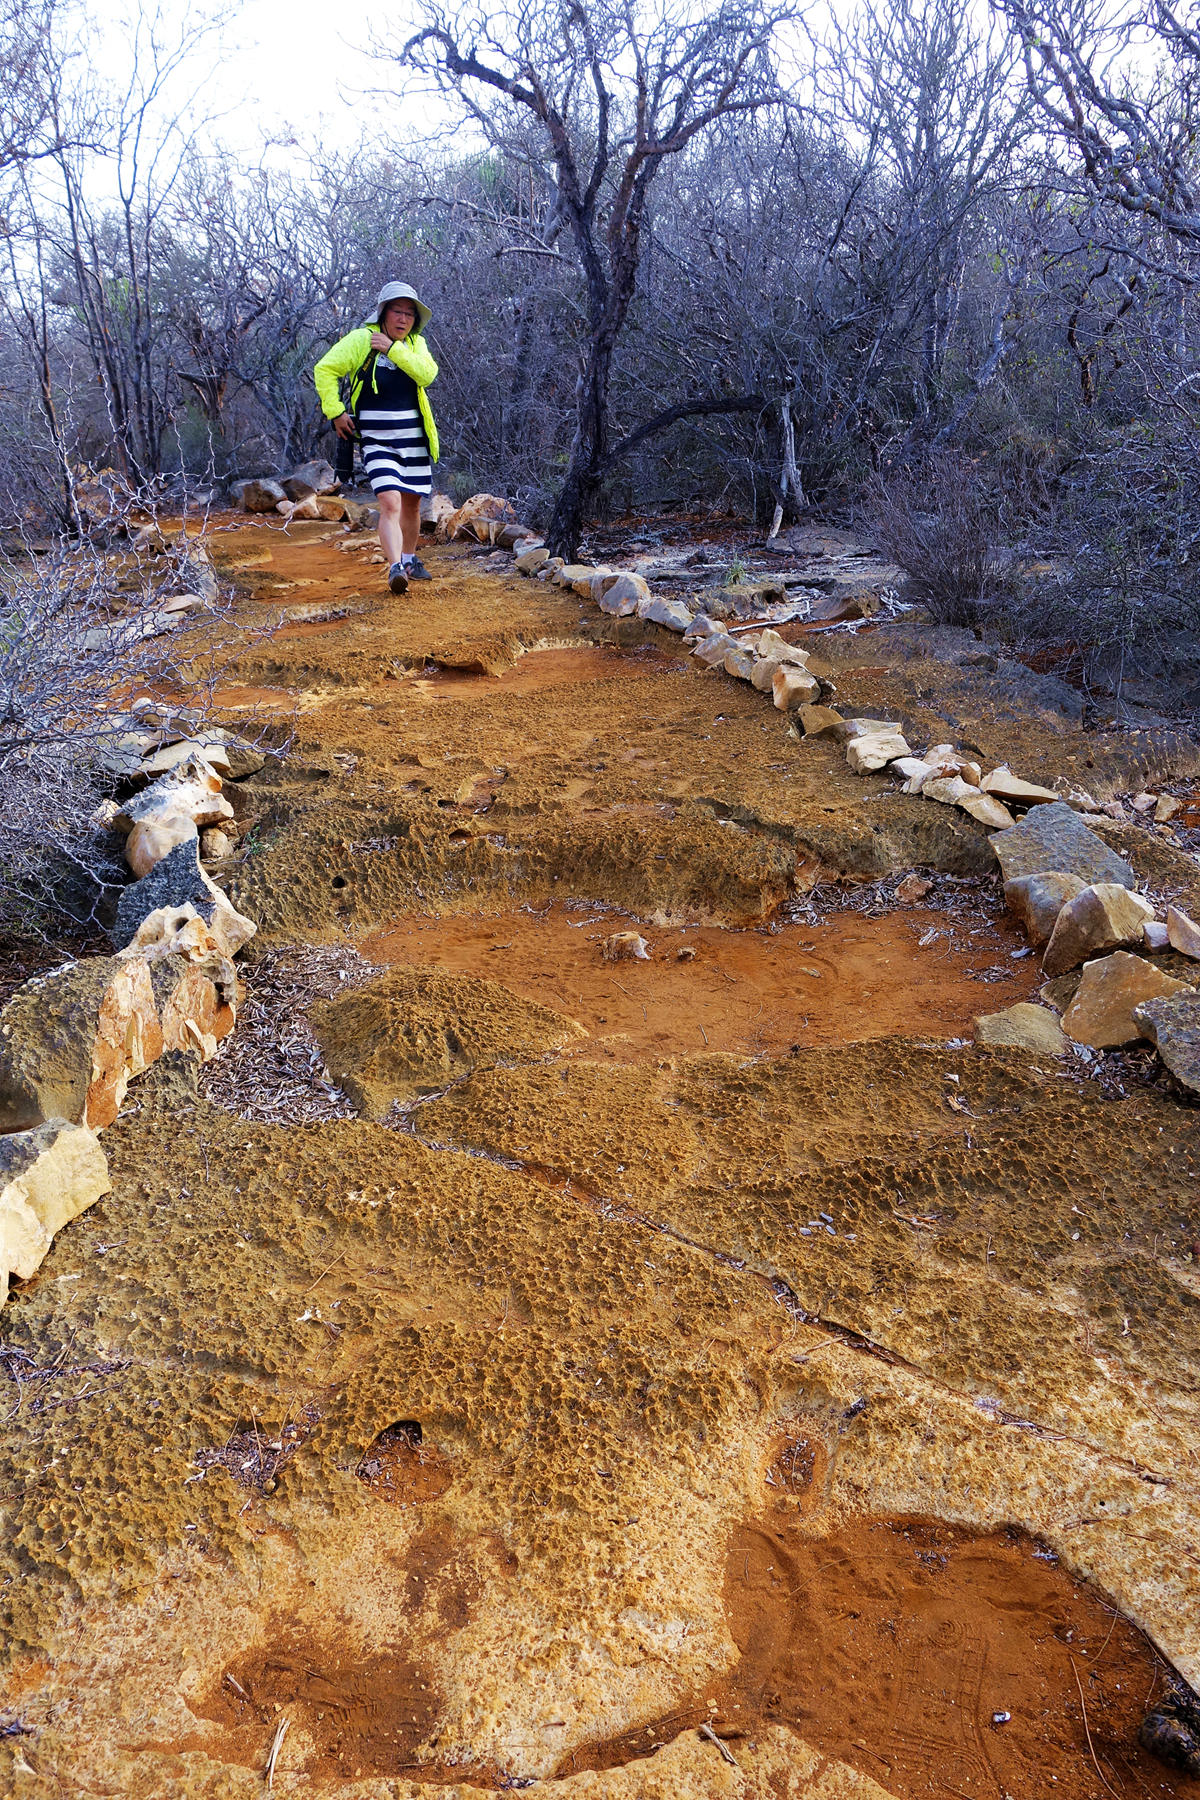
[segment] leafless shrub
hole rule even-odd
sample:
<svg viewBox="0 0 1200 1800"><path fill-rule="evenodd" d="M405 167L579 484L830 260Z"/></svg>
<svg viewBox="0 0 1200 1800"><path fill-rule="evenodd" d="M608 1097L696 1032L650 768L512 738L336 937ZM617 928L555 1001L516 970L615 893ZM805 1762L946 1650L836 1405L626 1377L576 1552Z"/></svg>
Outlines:
<svg viewBox="0 0 1200 1800"><path fill-rule="evenodd" d="M1013 556L994 544L997 520L995 503L978 472L965 457L945 456L931 459L914 473L900 473L878 480L872 493L871 522L882 546L909 576L909 596L923 604L935 624L973 626L993 617L1016 598L1019 588Z"/></svg>
<svg viewBox="0 0 1200 1800"><path fill-rule="evenodd" d="M224 662L240 638L197 541L181 539L168 554L164 537L151 525L115 555L88 545L0 555L0 893L0 924L22 937L56 930L66 919L79 928L103 924L127 875L99 809L103 801L165 737L160 728L139 724L139 700L187 692L186 727L199 728L211 716ZM167 612L167 593L183 584L201 590L191 611Z"/></svg>

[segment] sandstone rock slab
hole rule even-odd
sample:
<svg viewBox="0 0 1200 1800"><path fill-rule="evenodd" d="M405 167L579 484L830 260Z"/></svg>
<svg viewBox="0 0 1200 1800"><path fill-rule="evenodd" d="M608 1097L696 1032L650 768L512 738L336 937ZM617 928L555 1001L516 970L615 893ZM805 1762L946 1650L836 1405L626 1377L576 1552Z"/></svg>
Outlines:
<svg viewBox="0 0 1200 1800"><path fill-rule="evenodd" d="M482 1063L538 1061L550 1051L587 1037L586 1028L567 1016L517 996L496 982L400 965L370 984L313 1008L312 1020L329 1068L360 1109L370 1117L381 1117L396 1100L409 1098L425 1087L438 1087Z"/></svg>
<svg viewBox="0 0 1200 1800"><path fill-rule="evenodd" d="M223 796L223 780L200 755L185 755L173 768L126 801L114 818L116 830L129 832L137 823L186 816L200 829L233 818L233 807Z"/></svg>
<svg viewBox="0 0 1200 1800"><path fill-rule="evenodd" d="M1034 948L1049 943L1061 909L1083 890L1085 883L1077 876L1064 871L1050 870L1004 882L1005 905L1017 916Z"/></svg>
<svg viewBox="0 0 1200 1800"><path fill-rule="evenodd" d="M316 495L332 495L338 492L340 485L335 469L324 459L315 459L295 467L282 482L286 490L289 482ZM288 497L304 498L305 494L301 492Z"/></svg>
<svg viewBox="0 0 1200 1800"><path fill-rule="evenodd" d="M958 775L940 776L935 774L925 778L919 790L923 797L943 804L958 806L975 792L971 784Z"/></svg>
<svg viewBox="0 0 1200 1800"><path fill-rule="evenodd" d="M171 1048L198 1048L209 1057L234 1025L234 1010L217 984L221 971L214 968L206 940L207 967L176 953L153 959L143 953L71 963L21 985L0 1013L0 1131L26 1131L55 1118L100 1131L116 1117L131 1081Z"/></svg>
<svg viewBox="0 0 1200 1800"><path fill-rule="evenodd" d="M145 919L161 908L178 908L191 904L205 921L226 955L231 957L253 936L257 926L236 911L227 898L200 867L198 840L187 840L172 850L144 877L122 891L118 904L116 921L110 935L117 950L128 946Z"/></svg>
<svg viewBox="0 0 1200 1800"><path fill-rule="evenodd" d="M1056 1016L1049 1008L1029 1002L1021 1002L999 1012L976 1017L973 1021L974 1041L981 1046L997 1048L1014 1048L1054 1057L1068 1055L1070 1047Z"/></svg>
<svg viewBox="0 0 1200 1800"><path fill-rule="evenodd" d="M693 615L687 606L681 601L670 601L661 596L651 595L648 601L638 603L637 612L639 617L681 634L686 632L692 623Z"/></svg>
<svg viewBox="0 0 1200 1800"><path fill-rule="evenodd" d="M275 511L279 502L288 499L284 489L278 481L270 478L261 478L235 484L234 488L239 504L243 510L263 513Z"/></svg>
<svg viewBox="0 0 1200 1800"><path fill-rule="evenodd" d="M780 634L768 627L760 635L757 648L759 656L772 658L784 663L793 663L802 667L807 666L811 659L811 653L786 641Z"/></svg>
<svg viewBox="0 0 1200 1800"><path fill-rule="evenodd" d="M1036 805L1023 820L996 839L996 848L1005 881L1050 870L1075 874L1083 883L1114 883L1133 889L1136 880L1132 867L1082 822L1069 805L1060 802Z"/></svg>
<svg viewBox="0 0 1200 1800"><path fill-rule="evenodd" d="M1137 1039L1144 1027L1133 1013L1146 1002L1193 990L1140 957L1121 950L1111 955L1085 964L1076 994L1063 1016L1062 1030L1076 1042L1094 1048L1115 1048Z"/></svg>
<svg viewBox="0 0 1200 1800"><path fill-rule="evenodd" d="M111 1190L106 1157L95 1136L88 1128L55 1118L28 1130L0 1137L0 1306L7 1297L10 1276L29 1279L41 1264L58 1230Z"/></svg>
<svg viewBox="0 0 1200 1800"><path fill-rule="evenodd" d="M138 878L144 877L166 855L179 844L198 836L197 826L191 818L180 813L168 817L143 820L135 824L125 842L124 855L127 864Z"/></svg>
<svg viewBox="0 0 1200 1800"><path fill-rule="evenodd" d="M592 586L592 594L597 600L602 610L614 616L628 616L637 612L640 603L649 601L652 597L650 588L643 577L629 572L620 572L613 576L600 577Z"/></svg>
<svg viewBox="0 0 1200 1800"><path fill-rule="evenodd" d="M1144 923L1153 919L1154 906L1127 888L1115 883L1096 883L1082 888L1060 911L1043 957L1043 970L1048 977L1059 975L1120 946L1141 942Z"/></svg>
<svg viewBox="0 0 1200 1800"><path fill-rule="evenodd" d="M905 739L899 734L874 734L860 738L852 739L845 747L846 761L852 772L860 776L879 771L895 760L909 756L909 747Z"/></svg>
<svg viewBox="0 0 1200 1800"><path fill-rule="evenodd" d="M1168 905L1166 921L1169 945L1192 959L1200 959L1200 929L1192 919L1180 909L1173 905Z"/></svg>
<svg viewBox="0 0 1200 1800"><path fill-rule="evenodd" d="M972 791L958 802L960 807L987 827L1002 830L1009 828L1015 823L1014 816L997 796L972 786Z"/></svg>
<svg viewBox="0 0 1200 1800"><path fill-rule="evenodd" d="M1015 775L1004 765L982 777L981 784L984 791L993 794L1006 803L1027 806L1057 803L1062 797L1053 790L1028 782Z"/></svg>
<svg viewBox="0 0 1200 1800"><path fill-rule="evenodd" d="M738 679L748 681L752 679L755 663L754 655L748 650L736 644L726 652L723 665L726 672Z"/></svg>
<svg viewBox="0 0 1200 1800"><path fill-rule="evenodd" d="M1134 1010L1134 1020L1139 1033L1155 1045L1164 1064L1182 1083L1196 1092L1200 1092L1200 993L1185 988L1174 995L1150 998L1137 1004Z"/></svg>
<svg viewBox="0 0 1200 1800"><path fill-rule="evenodd" d="M816 678L807 673L802 667L781 663L774 672L772 680L772 691L775 708L788 713L805 704L811 704L820 698L820 685Z"/></svg>
<svg viewBox="0 0 1200 1800"><path fill-rule="evenodd" d="M573 588L576 581L585 581L589 583L594 576L601 572L595 566L559 562L557 567L553 567L550 579L555 585L565 588ZM590 584L587 596L590 597Z"/></svg>
<svg viewBox="0 0 1200 1800"><path fill-rule="evenodd" d="M717 632L712 635L700 638L692 652L694 658L707 667L723 666L725 656L729 650L737 647L734 639L724 632Z"/></svg>
<svg viewBox="0 0 1200 1800"><path fill-rule="evenodd" d="M224 732L215 729L181 738L174 743L166 745L143 758L139 773L152 777L158 777L173 772L189 762L202 764L211 771L220 775L229 772L230 765Z"/></svg>
<svg viewBox="0 0 1200 1800"><path fill-rule="evenodd" d="M805 737L818 737L824 735L834 735L838 727L845 722L842 716L834 709L823 705L807 704L799 708L799 717Z"/></svg>
<svg viewBox="0 0 1200 1800"><path fill-rule="evenodd" d="M549 553L544 544L522 552L515 557L514 566L521 575L531 576L549 560Z"/></svg>

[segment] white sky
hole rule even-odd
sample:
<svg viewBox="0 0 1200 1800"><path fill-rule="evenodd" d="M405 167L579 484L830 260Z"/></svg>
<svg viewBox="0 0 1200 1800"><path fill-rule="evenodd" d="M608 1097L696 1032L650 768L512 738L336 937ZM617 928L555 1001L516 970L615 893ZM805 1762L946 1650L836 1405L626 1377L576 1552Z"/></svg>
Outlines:
<svg viewBox="0 0 1200 1800"><path fill-rule="evenodd" d="M387 81L388 69L371 58L370 49L381 40L379 14L373 26L363 9L322 0L232 0L237 9L231 23L199 48L196 61L176 80L176 95L194 85L197 70L220 63L196 104L195 115L216 114L211 135L230 145L260 151L264 138L289 128L308 139L329 133L329 141L344 147L356 141L363 127L386 134L390 114L395 118L397 138L433 125L433 108L421 98L390 106L382 98L360 98L358 91ZM121 14L147 22L157 12L160 38L172 45L203 13L187 0L158 0L158 5L103 10L103 0L81 0L89 38L89 59L102 77L120 87L128 72L127 29L118 24Z"/></svg>

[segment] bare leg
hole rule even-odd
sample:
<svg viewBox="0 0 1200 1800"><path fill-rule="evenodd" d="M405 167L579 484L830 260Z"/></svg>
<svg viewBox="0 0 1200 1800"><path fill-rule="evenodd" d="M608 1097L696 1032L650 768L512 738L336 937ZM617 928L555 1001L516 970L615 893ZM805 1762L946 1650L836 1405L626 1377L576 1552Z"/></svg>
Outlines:
<svg viewBox="0 0 1200 1800"><path fill-rule="evenodd" d="M398 496L400 503L400 517L404 554L415 554L420 530L420 495L405 493Z"/></svg>
<svg viewBox="0 0 1200 1800"><path fill-rule="evenodd" d="M389 566L401 561L404 544L404 535L402 527L402 501L417 497L404 495L395 490L387 490L377 496L380 515L379 526L380 543Z"/></svg>

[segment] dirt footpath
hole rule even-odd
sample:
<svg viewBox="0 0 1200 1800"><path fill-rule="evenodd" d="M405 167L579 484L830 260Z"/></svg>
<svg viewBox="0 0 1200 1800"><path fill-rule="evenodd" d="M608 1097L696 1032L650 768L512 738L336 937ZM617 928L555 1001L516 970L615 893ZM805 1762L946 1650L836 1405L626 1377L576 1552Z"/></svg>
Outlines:
<svg viewBox="0 0 1200 1800"><path fill-rule="evenodd" d="M796 738L760 693L688 659L672 635L446 549L428 555L435 579L398 601L352 549L226 517L213 556L239 587L248 644L223 684L230 714L293 720L292 754L234 788L244 847L220 874L237 906L256 920L264 1005L203 1078L178 1057L146 1073L106 1138L114 1191L66 1230L3 1314L8 1428L0 1452L6 1676L0 1707L0 1771L13 1795L240 1796L275 1791L377 1799L534 1788L576 1800L1187 1797L1200 1787L1138 1746L1141 1717L1178 1672L1199 1682L1200 1151L1196 1108L1129 1055L1089 1064L974 1049L972 1016L1036 996L1040 972L1002 906L988 834L967 816L849 773L839 750ZM1156 781L1187 791L1197 753L1169 731L1095 732L1058 682L1018 678L972 647L902 623L817 636L808 645L848 709L904 719L912 742L951 738L1038 781L1068 770L1100 799ZM1104 827L1157 892L1200 899L1190 831ZM914 868L930 886L907 904L896 890Z"/></svg>

